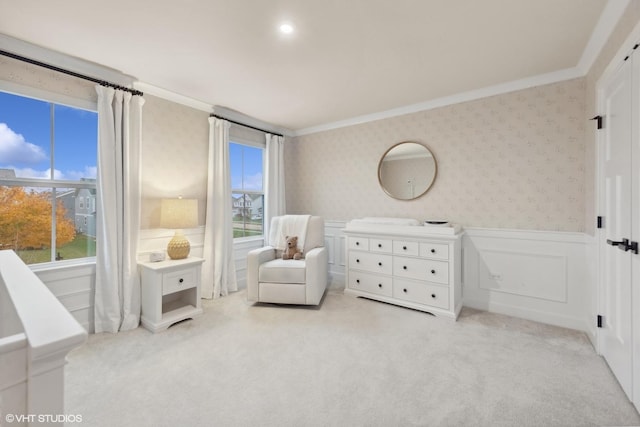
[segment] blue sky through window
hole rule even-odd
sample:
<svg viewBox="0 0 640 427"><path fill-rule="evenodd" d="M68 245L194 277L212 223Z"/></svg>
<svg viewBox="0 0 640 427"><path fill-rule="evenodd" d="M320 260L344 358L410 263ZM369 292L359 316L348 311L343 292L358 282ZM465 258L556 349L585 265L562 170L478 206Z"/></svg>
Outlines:
<svg viewBox="0 0 640 427"><path fill-rule="evenodd" d="M261 192L263 188L263 149L235 143L230 144L230 162L232 189L236 190L255 191Z"/></svg>
<svg viewBox="0 0 640 427"><path fill-rule="evenodd" d="M55 109L54 147L56 152L51 153L50 103L38 100L0 92L0 168L15 170L16 176L27 178L50 178L52 153L54 157L54 179L77 180L83 178L96 178L97 146L97 113L56 104Z"/></svg>

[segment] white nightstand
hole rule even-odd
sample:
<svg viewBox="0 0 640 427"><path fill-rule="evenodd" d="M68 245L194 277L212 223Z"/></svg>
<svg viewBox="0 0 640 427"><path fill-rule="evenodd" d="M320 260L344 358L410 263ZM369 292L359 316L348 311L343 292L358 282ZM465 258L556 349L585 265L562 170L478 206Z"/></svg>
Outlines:
<svg viewBox="0 0 640 427"><path fill-rule="evenodd" d="M142 291L141 295L142 305L141 322L144 327L154 332L165 330L174 323L202 314L200 295L200 288L201 266L204 260L196 257L190 257L180 260L167 260L159 262L139 262L141 277L141 285Z"/></svg>

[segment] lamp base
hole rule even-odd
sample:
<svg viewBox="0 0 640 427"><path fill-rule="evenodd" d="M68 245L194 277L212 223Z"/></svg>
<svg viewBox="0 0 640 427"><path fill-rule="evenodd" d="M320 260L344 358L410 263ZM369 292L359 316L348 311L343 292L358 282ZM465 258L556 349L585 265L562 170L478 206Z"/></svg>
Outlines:
<svg viewBox="0 0 640 427"><path fill-rule="evenodd" d="M187 258L190 252L190 244L186 237L182 233L181 231L176 231L174 236L169 243L167 247L167 253L170 258L175 260Z"/></svg>

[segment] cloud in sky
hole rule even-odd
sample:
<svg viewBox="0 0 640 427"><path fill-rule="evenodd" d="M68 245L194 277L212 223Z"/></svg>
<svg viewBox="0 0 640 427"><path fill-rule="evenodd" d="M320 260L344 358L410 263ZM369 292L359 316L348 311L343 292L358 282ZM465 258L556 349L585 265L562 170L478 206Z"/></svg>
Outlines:
<svg viewBox="0 0 640 427"><path fill-rule="evenodd" d="M4 164L18 163L29 164L36 164L48 158L45 152L40 146L27 142L23 136L15 132L5 123L0 123L0 161Z"/></svg>

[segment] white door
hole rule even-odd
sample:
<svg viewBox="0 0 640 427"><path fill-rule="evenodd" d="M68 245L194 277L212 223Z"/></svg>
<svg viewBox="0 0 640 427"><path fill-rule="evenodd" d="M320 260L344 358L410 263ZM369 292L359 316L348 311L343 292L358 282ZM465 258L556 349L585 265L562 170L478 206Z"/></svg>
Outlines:
<svg viewBox="0 0 640 427"><path fill-rule="evenodd" d="M604 137L602 141L603 168L602 197L604 222L599 244L602 264L600 307L602 323L599 333L599 343L600 351L629 398L632 398L633 359L632 328L631 264L633 252L625 249L624 239L631 240L632 205L632 155L632 60L625 61L605 84L603 89L604 115Z"/></svg>

